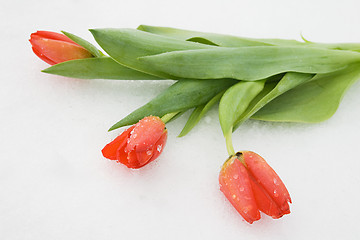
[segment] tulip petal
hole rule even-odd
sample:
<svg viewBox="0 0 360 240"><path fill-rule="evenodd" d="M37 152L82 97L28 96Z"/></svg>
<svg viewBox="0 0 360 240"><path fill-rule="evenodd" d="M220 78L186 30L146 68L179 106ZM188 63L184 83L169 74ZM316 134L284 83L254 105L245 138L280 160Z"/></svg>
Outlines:
<svg viewBox="0 0 360 240"><path fill-rule="evenodd" d="M63 41L44 38L34 35L30 40L33 47L40 53L53 61L53 62L58 63L70 60L86 58L92 57L91 53L90 53L85 49L79 45Z"/></svg>
<svg viewBox="0 0 360 240"><path fill-rule="evenodd" d="M283 214L281 210L274 201L267 193L256 181L253 177L254 176L250 176L252 189L256 200L257 205L260 211L273 218L279 218L283 216Z"/></svg>
<svg viewBox="0 0 360 240"><path fill-rule="evenodd" d="M134 130L131 135L129 144L127 146L127 151L131 151L135 149L140 152L145 151L146 151L150 148L152 148L162 135L165 128L165 124L163 123L159 117L151 116L144 118L138 122L135 126Z"/></svg>
<svg viewBox="0 0 360 240"><path fill-rule="evenodd" d="M152 149L148 150L139 152L135 150L137 158L138 161L140 166L143 166L147 164L153 155L153 150Z"/></svg>
<svg viewBox="0 0 360 240"><path fill-rule="evenodd" d="M130 151L132 152L128 152L127 157L127 164L125 164L127 167L136 169L142 167L142 165L140 165L138 160L137 155L135 151Z"/></svg>
<svg viewBox="0 0 360 240"><path fill-rule="evenodd" d="M241 215L247 222L252 223L252 222L260 219L260 215L253 192L249 176L247 171L244 165L239 160L235 154L224 164L220 173L219 180L220 185L220 189L226 197L234 207Z"/></svg>
<svg viewBox="0 0 360 240"><path fill-rule="evenodd" d="M156 159L162 152L165 146L167 139L167 130L165 129L162 135L158 141L156 143L153 148L153 154L150 160L148 161L150 162Z"/></svg>
<svg viewBox="0 0 360 240"><path fill-rule="evenodd" d="M52 60L48 58L35 48L33 46L32 48L33 52L41 59L47 63L51 65L55 65L57 63Z"/></svg>
<svg viewBox="0 0 360 240"><path fill-rule="evenodd" d="M112 160L118 160L117 157L118 153L117 153L119 148L124 148L126 144L131 131L133 130L134 126L133 126L129 128L120 135L113 140L113 141L108 144L102 149L102 153L104 157L109 159Z"/></svg>
<svg viewBox="0 0 360 240"><path fill-rule="evenodd" d="M71 43L76 44L76 43L66 36L66 35L54 32L48 31L37 31L36 33L32 33L31 36L31 38L36 36L37 37L45 38L55 40L63 41Z"/></svg>
<svg viewBox="0 0 360 240"><path fill-rule="evenodd" d="M247 151L242 152L244 160L247 166L249 172L254 178L257 183L261 186L281 210L282 214L290 213L289 206L288 202L292 202L289 194L284 184L276 173L267 163L262 157L257 154L253 152Z"/></svg>

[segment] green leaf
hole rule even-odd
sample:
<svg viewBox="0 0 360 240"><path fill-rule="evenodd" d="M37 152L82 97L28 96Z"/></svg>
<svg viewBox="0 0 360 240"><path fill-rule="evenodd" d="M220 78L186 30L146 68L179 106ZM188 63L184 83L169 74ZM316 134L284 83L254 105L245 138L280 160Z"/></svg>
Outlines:
<svg viewBox="0 0 360 240"><path fill-rule="evenodd" d="M237 120L243 113L248 107L250 103L262 90L264 86L266 80L260 80L262 81L248 82L244 82L242 81L234 85L227 90L222 97L220 101L219 108L219 117L220 123L224 136L226 137L230 135L231 137L233 127Z"/></svg>
<svg viewBox="0 0 360 240"><path fill-rule="evenodd" d="M181 132L178 137L182 137L189 133L197 124L204 115L217 103L218 103L225 91L225 90L219 93L215 96L208 102L195 108L189 118Z"/></svg>
<svg viewBox="0 0 360 240"><path fill-rule="evenodd" d="M220 46L216 44L207 39L200 37L192 37L194 38L190 38L185 41L188 41L195 42L203 44L215 46Z"/></svg>
<svg viewBox="0 0 360 240"><path fill-rule="evenodd" d="M214 80L203 81L197 80L182 80L178 81L152 100L143 106L137 109L111 127L109 131L125 126L133 124L146 116L152 115L161 117L168 113L181 112L204 104L211 100L214 96L225 89L238 82L238 81L230 79L223 79L222 81Z"/></svg>
<svg viewBox="0 0 360 240"><path fill-rule="evenodd" d="M234 124L233 132L239 127L241 123L242 123L248 119L254 114L274 99L288 91L304 83L312 80L314 75L313 74L295 73L286 73L281 80L277 83L272 82L272 83L267 84L261 93L257 95L255 99L251 102L249 106L243 114L238 118Z"/></svg>
<svg viewBox="0 0 360 240"><path fill-rule="evenodd" d="M166 27L161 27L144 25L140 25L138 28L139 30L151 33L169 37L181 40L187 40L195 38L200 38L205 39L210 42L216 45L224 47L236 47L259 46L272 46L276 45L289 46L300 46L306 44L294 40L272 39L261 39L247 38L228 35L202 32L186 30Z"/></svg>
<svg viewBox="0 0 360 240"><path fill-rule="evenodd" d="M201 38L210 42L216 45L224 47L233 47L256 46L297 46L321 48L331 49L338 50L348 50L360 52L360 43L316 43L308 41L301 36L304 42L300 42L295 40L279 39L265 39L247 38L235 36L221 34L209 33L172 28L143 25L139 25L138 29L144 31L164 36L166 36L182 40L186 40L194 38Z"/></svg>
<svg viewBox="0 0 360 240"><path fill-rule="evenodd" d="M62 31L62 33L68 37L76 43L88 50L92 55L96 57L101 57L105 55L92 44L84 39L73 34L68 32Z"/></svg>
<svg viewBox="0 0 360 240"><path fill-rule="evenodd" d="M163 78L167 78L174 79L174 76L160 72L139 61L138 58L140 57L162 53L170 51L186 50L191 49L198 49L213 48L213 46L192 42L179 40L149 33L142 31L130 29L94 29L90 30L98 44L115 60L121 64L130 68L153 75Z"/></svg>
<svg viewBox="0 0 360 240"><path fill-rule="evenodd" d="M181 51L177 51L139 58L140 62L155 70L162 75L171 75L181 78L204 79L211 79L234 78L240 80L245 80L252 81L266 78L273 75L285 72L320 73L325 73L335 71L346 67L348 64L360 61L360 53L349 51L327 50L329 49L296 47L260 46L262 47L221 48Z"/></svg>
<svg viewBox="0 0 360 240"><path fill-rule="evenodd" d="M299 86L283 94L269 103L252 116L253 119L269 121L294 122L301 122L314 123L326 120L332 116L336 111L340 103L342 98L346 91L354 82L360 78L360 64L352 65L345 69L332 73L316 75L313 80L305 84Z"/></svg>
<svg viewBox="0 0 360 240"><path fill-rule="evenodd" d="M128 80L161 80L161 78L146 74L126 67L119 64L112 59L108 57L102 57L98 58L88 58L84 59L72 60L60 63L43 70L43 72L67 77L86 79L105 79Z"/></svg>

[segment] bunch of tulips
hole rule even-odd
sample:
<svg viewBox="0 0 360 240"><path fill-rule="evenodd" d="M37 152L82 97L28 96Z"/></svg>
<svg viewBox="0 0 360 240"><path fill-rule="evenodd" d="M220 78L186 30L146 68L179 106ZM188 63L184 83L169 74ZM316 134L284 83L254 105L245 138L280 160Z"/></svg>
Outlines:
<svg viewBox="0 0 360 240"><path fill-rule="evenodd" d="M360 75L360 46L356 44L324 44L275 39L254 39L168 28L141 25L138 29L96 29L91 31L97 42L105 51L107 55L87 41L77 36L66 32L60 33L41 31L31 34L30 42L34 53L41 59L52 66L42 71L49 73L70 77L88 79L112 79L135 80L139 79L150 80L172 79L176 81L172 86L145 105L136 110L112 126L110 130L126 126L130 126L102 149L103 157L117 161L132 169L140 168L153 161L162 153L167 140L167 132L166 123L189 109L194 109L180 136L184 136L193 128L212 106L219 102L219 117L229 155L222 167L219 176L220 189L228 200L247 222L251 223L260 219L260 211L276 219L290 213L289 205L291 198L284 184L276 173L260 155L250 151L235 152L231 140L232 133L241 123L250 118L272 121L318 122L329 118L335 111L344 92ZM322 112L308 106L321 106ZM316 88L320 84L323 92Z"/></svg>

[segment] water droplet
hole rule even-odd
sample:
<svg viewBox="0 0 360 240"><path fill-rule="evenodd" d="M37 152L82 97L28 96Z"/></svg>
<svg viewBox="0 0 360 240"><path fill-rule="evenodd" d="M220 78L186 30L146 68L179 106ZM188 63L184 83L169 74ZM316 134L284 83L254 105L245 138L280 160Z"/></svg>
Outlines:
<svg viewBox="0 0 360 240"><path fill-rule="evenodd" d="M235 199L237 197L234 193L234 195L232 195L232 198Z"/></svg>
<svg viewBox="0 0 360 240"><path fill-rule="evenodd" d="M277 197L279 196L279 193L278 195L277 190L274 190L274 196Z"/></svg>
<svg viewBox="0 0 360 240"><path fill-rule="evenodd" d="M162 148L162 145L158 145L157 147L157 151L160 152L161 152Z"/></svg>
<svg viewBox="0 0 360 240"><path fill-rule="evenodd" d="M235 179L239 179L237 178L239 177L238 174L236 174L232 177Z"/></svg>
<svg viewBox="0 0 360 240"><path fill-rule="evenodd" d="M146 153L147 155L151 155L152 153L151 149L150 151L149 149Z"/></svg>
<svg viewBox="0 0 360 240"><path fill-rule="evenodd" d="M273 181L275 185L279 185L279 183L275 177L273 180Z"/></svg>
<svg viewBox="0 0 360 240"><path fill-rule="evenodd" d="M242 192L244 191L244 187L243 186L238 189Z"/></svg>

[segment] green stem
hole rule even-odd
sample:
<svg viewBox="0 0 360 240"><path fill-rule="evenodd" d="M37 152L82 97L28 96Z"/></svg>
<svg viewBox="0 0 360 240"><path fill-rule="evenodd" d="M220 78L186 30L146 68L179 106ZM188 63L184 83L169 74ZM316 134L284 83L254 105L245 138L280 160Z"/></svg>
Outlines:
<svg viewBox="0 0 360 240"><path fill-rule="evenodd" d="M173 112L175 113L170 113L166 114L162 117L161 118L162 121L166 124L168 122L180 112Z"/></svg>
<svg viewBox="0 0 360 240"><path fill-rule="evenodd" d="M223 136L225 136L226 144L227 151L230 157L231 156L235 154L235 153L232 142L232 127L229 132L225 135Z"/></svg>

